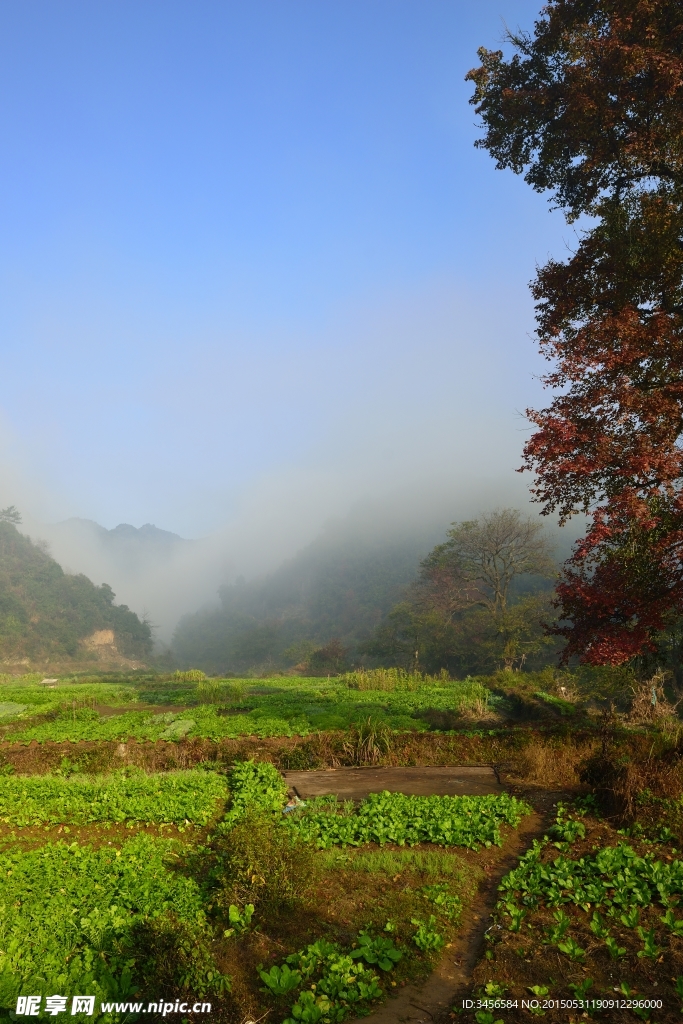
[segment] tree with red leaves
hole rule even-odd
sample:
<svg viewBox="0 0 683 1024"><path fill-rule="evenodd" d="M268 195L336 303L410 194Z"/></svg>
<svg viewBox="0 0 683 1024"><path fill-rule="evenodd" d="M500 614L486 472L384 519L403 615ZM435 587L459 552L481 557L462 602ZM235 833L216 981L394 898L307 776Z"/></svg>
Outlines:
<svg viewBox="0 0 683 1024"><path fill-rule="evenodd" d="M558 511L561 523L580 511L592 516L587 535L576 547L557 589L566 659L575 655L592 664L619 664L655 648L657 636L672 616L683 615L683 4L667 0L555 0L544 8L532 34L510 34L513 56L505 60L502 51L479 50L481 65L466 76L475 84L473 100L486 132L477 144L490 152L500 168L511 168L539 191L549 190L570 223L585 215L592 219L567 262L552 260L539 270L533 286L541 351L554 366L543 381L555 394L547 408L526 413L537 428L525 447L525 467L537 473L533 492L546 514Z"/></svg>

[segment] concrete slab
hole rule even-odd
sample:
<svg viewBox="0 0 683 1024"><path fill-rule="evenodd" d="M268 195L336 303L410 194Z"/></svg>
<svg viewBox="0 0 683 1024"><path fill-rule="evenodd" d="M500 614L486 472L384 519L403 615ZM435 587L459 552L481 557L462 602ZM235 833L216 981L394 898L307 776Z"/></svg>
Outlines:
<svg viewBox="0 0 683 1024"><path fill-rule="evenodd" d="M370 794L386 790L411 795L481 795L499 793L503 790L491 766L439 766L435 767L409 767L405 768L381 767L344 768L309 771L287 771L282 774L290 789L303 800L317 796L334 795L343 800L359 800Z"/></svg>

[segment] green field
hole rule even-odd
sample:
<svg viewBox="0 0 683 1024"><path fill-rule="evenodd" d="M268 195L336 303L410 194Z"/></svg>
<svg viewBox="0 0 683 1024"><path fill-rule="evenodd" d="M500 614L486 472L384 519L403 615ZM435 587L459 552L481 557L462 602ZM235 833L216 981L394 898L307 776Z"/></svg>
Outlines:
<svg viewBox="0 0 683 1024"><path fill-rule="evenodd" d="M411 690L359 690L335 679L282 677L264 680L210 680L210 685L137 682L116 685L105 683L67 683L50 690L29 681L25 685L0 684L0 734L5 741L22 743L52 741L79 741L174 740L197 737L213 740L251 735L266 737L307 736L314 732L348 728L353 724L370 717L394 730L428 730L430 711L473 715L495 705L495 698L481 682L467 680L425 684ZM135 710L140 703L149 707Z"/></svg>
<svg viewBox="0 0 683 1024"><path fill-rule="evenodd" d="M227 798L228 790L226 780L212 772L184 771L153 775L134 769L122 769L109 775L96 777L73 775L67 779L50 776L0 776L0 822L21 827L44 824L86 824L96 822L113 822L136 821L152 823L198 824L205 825L214 817Z"/></svg>
<svg viewBox="0 0 683 1024"><path fill-rule="evenodd" d="M275 1011L277 1019L311 1005L324 1007L320 1020L341 1021L355 1008L362 1010L384 995L389 973L427 969L458 920L464 901L472 897L475 870L457 857L456 849L502 843L500 824L517 825L530 808L508 796L409 798L388 794L362 802L356 815L314 805L293 815L283 815L287 794L281 776L271 764L244 762L226 773L206 770L150 774L124 769L106 776L14 776L0 778L0 818L20 831L0 860L0 1004L8 1012L22 994L86 993L97 996L98 1016L121 1018L124 1012L101 1012L101 1002L157 997L155 990L221 1002L231 988L231 976L220 964L234 957L265 1011ZM349 946L346 927L336 937L329 921L322 934L313 903L316 885L348 893L347 870L330 860L329 849L351 842L358 846L370 843L424 843L443 848L441 855L393 852L390 866L424 883L419 889L387 894L378 902L374 919L363 912L355 922L357 942ZM209 824L209 830L182 841L140 833L118 842L93 832L93 841L67 843L47 837L36 848L21 849L23 828L125 822ZM283 922L291 949L284 964L264 970L258 962L260 944L271 934L281 951ZM370 860L349 869L362 882L362 872L384 879L387 864ZM295 937L281 915L309 909L304 929ZM324 818L355 825L355 835L334 835Z"/></svg>
<svg viewBox="0 0 683 1024"><path fill-rule="evenodd" d="M599 707L614 680L532 673L455 681L381 671L334 678L211 679L146 676L64 680L45 686L33 677L0 682L3 757L0 764L0 1015L9 1021L19 996L90 993L97 1001L96 1017L123 1024L159 998L210 1002L230 1023L266 1015L276 1024L335 1024L368 1012L397 987L427 978L448 943L458 942L460 924L481 912L479 886L527 823L537 794L568 791L579 801L551 812L547 832L503 880L497 908L495 891L485 890L497 928L474 978L480 998L513 991L518 999L535 985L528 959L557 975L555 995L592 991L605 996L612 969L626 989L673 994L681 944L683 813L679 730L670 713L660 724L629 720L625 712L607 722ZM287 788L273 761L287 767L384 764L502 763L525 794L457 797L375 793L355 804L324 796L287 808ZM620 830L598 815L603 805L628 824ZM645 967L657 982L647 989L641 976Z"/></svg>

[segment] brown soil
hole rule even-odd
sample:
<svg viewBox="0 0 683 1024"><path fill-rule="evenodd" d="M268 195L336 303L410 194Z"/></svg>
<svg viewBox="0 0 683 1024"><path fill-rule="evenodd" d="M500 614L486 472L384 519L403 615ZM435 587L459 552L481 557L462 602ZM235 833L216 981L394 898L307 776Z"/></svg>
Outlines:
<svg viewBox="0 0 683 1024"><path fill-rule="evenodd" d="M421 885L434 880L408 868L394 877L381 871L363 871L344 864L344 857L354 857L354 851L339 850L341 866L327 867L317 882L306 905L279 915L273 913L260 917L257 929L237 942L226 940L218 954L221 968L231 976L233 1013L226 1007L226 1019L243 1021L250 1019L255 1021L275 1009L275 1019L283 1019L293 999L287 996L274 1008L272 1001L261 994L257 971L258 965L280 964L287 955L322 937L348 948L353 944L359 931L368 928L381 934L387 919L396 922L398 934L404 936L412 933L411 918L427 918L433 908L420 894ZM498 859L504 855L510 841L507 836L504 847L478 852L425 846L412 848L414 852L438 850L439 854L453 862L463 880L454 887L460 890L463 905L467 907L478 896L477 885L479 878L494 870ZM383 981L391 988L393 982L399 992L411 992L416 980L423 980L436 965L436 959L421 954L415 957L415 948L408 946L403 958ZM383 851L401 854L402 848L385 845ZM363 853L381 849L370 845L363 848Z"/></svg>
<svg viewBox="0 0 683 1024"><path fill-rule="evenodd" d="M675 978L683 974L683 939L670 932L662 923L663 907L658 903L641 909L638 924L647 932L653 928L660 954L654 957L643 955L643 942L636 929L625 926L618 915L611 918L600 914L624 952L617 960L611 958L602 940L589 929L594 905L585 910L567 902L560 908L571 920L569 933L586 953L577 961L573 961L547 940L547 930L554 925L553 909L542 904L528 913L522 929L514 933L504 926L495 930L496 940L489 952L474 965L467 995L478 992L490 981L502 987L508 999L530 999L530 987L540 985L548 988L548 999L573 999L572 986L591 980L588 999L613 999L623 997L616 989L625 982L635 998L643 1000L662 1000L663 1006L652 1011L650 1020L659 1024L670 1024L681 1019L681 1000L674 991ZM607 821L585 818L586 838L575 842L562 855L574 861L599 849L625 842L640 856L653 856L657 860L670 862L681 854L663 844L654 844L623 836ZM548 1024L580 1024L588 1016L579 1010L547 1009L544 1016ZM619 1024L631 1024L636 1018L629 1009L609 1008L603 1012L595 1011L594 1017ZM561 853L550 844L542 854L542 861L555 860ZM475 1015L468 1010L460 1019L466 1024L474 1024ZM680 917L680 907L675 907L675 917Z"/></svg>
<svg viewBox="0 0 683 1024"><path fill-rule="evenodd" d="M342 800L360 800L372 793L387 791L413 795L482 795L504 792L492 766L430 766L401 768L387 767L365 767L345 768L316 771L284 772L284 777L291 791L304 800L321 795L333 795Z"/></svg>
<svg viewBox="0 0 683 1024"><path fill-rule="evenodd" d="M170 824L156 824L148 825L138 822L123 823L94 823L86 825L57 825L17 827L0 824L0 851L33 849L44 845L49 842L75 842L97 848L108 845L119 846L141 832L157 837L196 842L205 829L194 825L181 827Z"/></svg>

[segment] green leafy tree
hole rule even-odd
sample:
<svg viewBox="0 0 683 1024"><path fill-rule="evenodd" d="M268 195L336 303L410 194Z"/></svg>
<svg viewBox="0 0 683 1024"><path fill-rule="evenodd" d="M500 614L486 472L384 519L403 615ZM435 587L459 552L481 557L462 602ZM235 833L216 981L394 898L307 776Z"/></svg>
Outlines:
<svg viewBox="0 0 683 1024"><path fill-rule="evenodd" d="M17 525L21 523L22 519L21 514L14 505L10 505L0 511L0 522L5 522Z"/></svg>
<svg viewBox="0 0 683 1024"><path fill-rule="evenodd" d="M453 524L444 543L437 545L421 563L419 577L405 601L395 607L363 648L368 655L400 665L434 671L447 667L452 672L483 672L499 667L510 669L522 667L528 659L550 651L556 643L545 634L543 620L551 617L548 588L539 592L539 585L556 574L551 554L552 547L539 522L513 509L499 509L472 520Z"/></svg>

